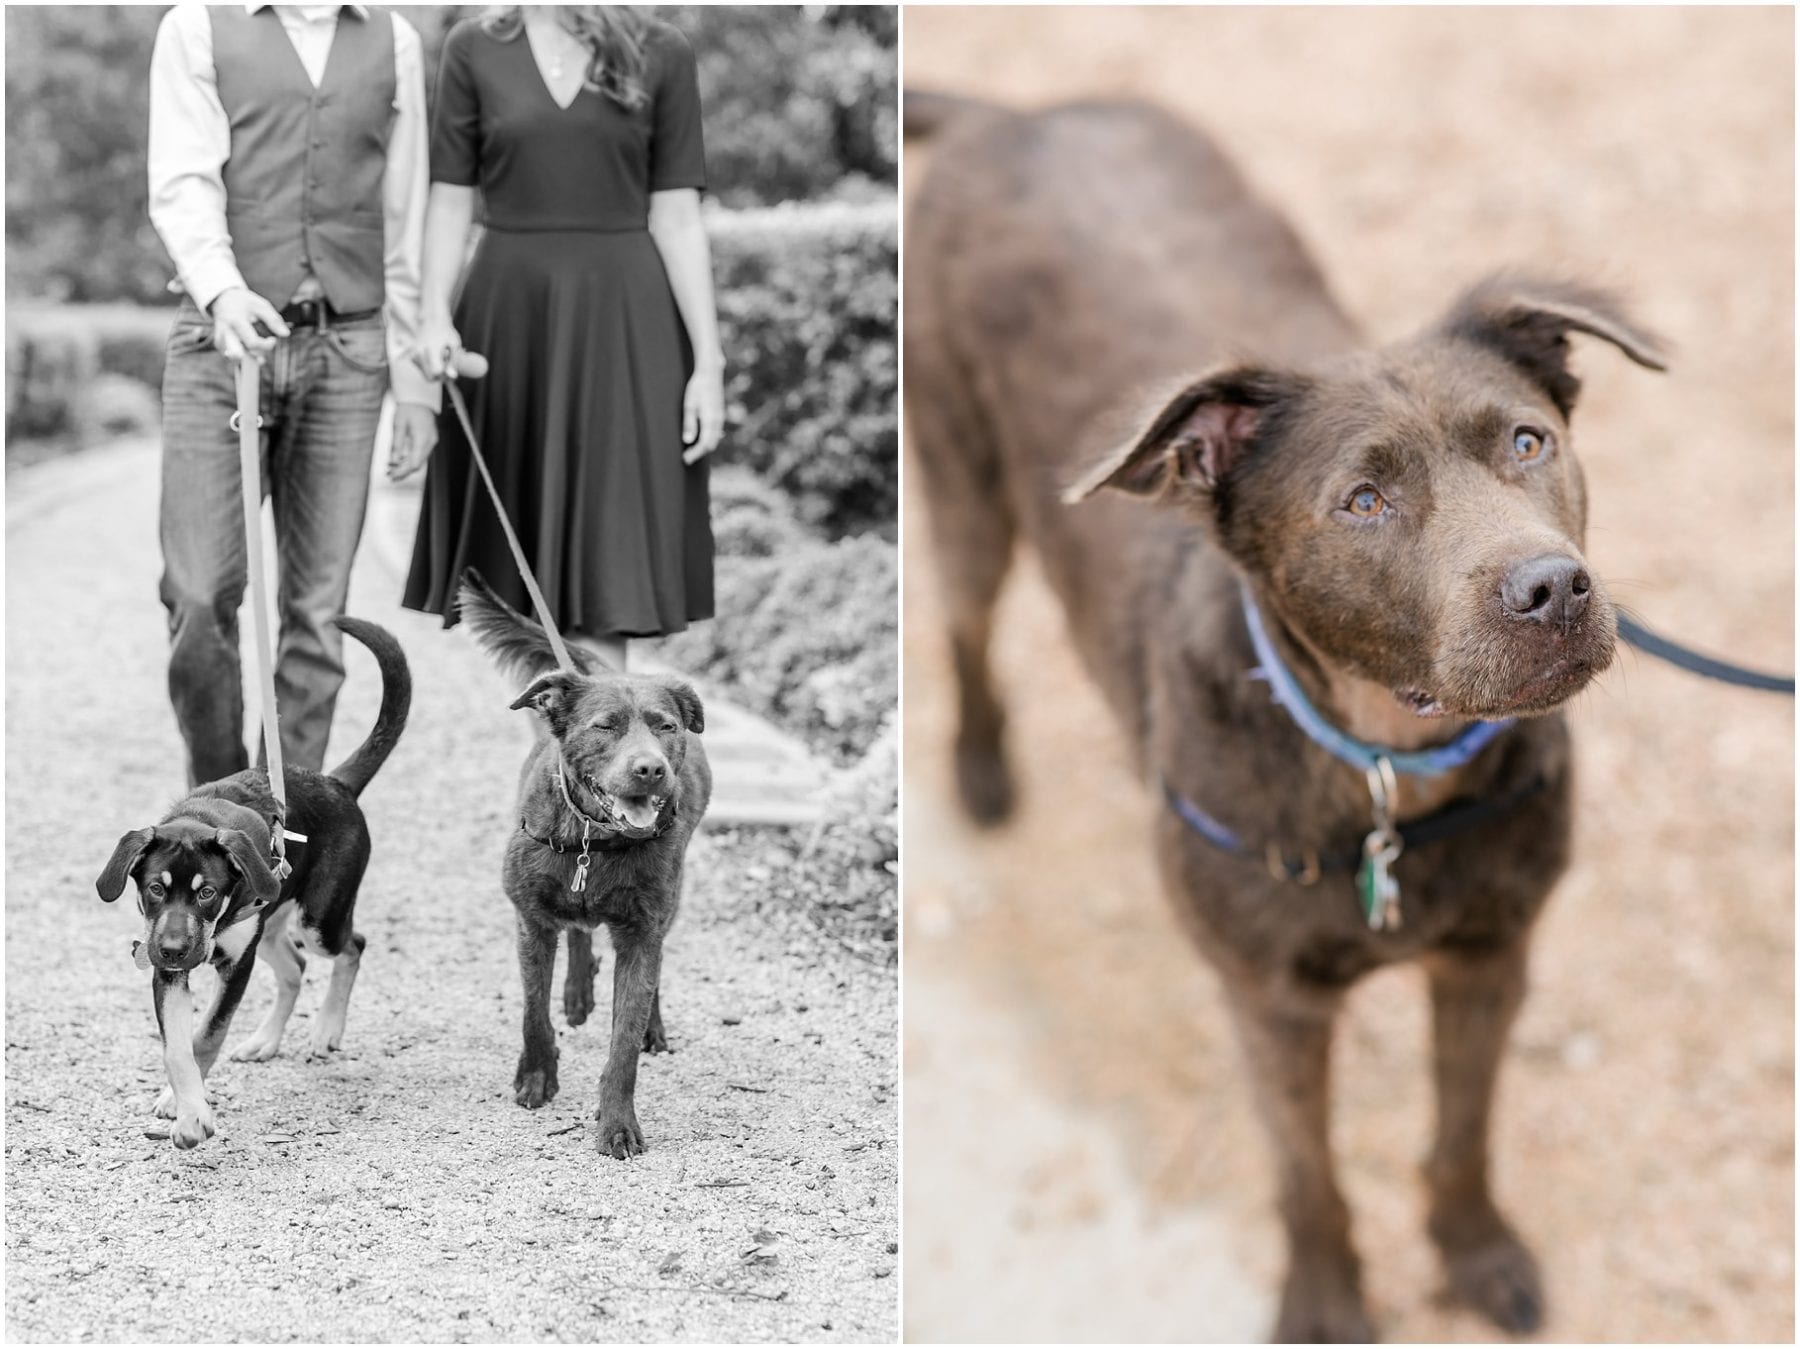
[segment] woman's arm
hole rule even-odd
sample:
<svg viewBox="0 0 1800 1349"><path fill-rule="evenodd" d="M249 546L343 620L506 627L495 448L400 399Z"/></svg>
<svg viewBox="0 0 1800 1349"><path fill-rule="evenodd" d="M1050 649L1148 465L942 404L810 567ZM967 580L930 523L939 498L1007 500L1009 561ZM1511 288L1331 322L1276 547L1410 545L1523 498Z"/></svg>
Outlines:
<svg viewBox="0 0 1800 1349"><path fill-rule="evenodd" d="M451 303L473 217L474 188L434 181L430 186L425 212L417 349L411 356L430 379L439 380L462 347L451 317ZM435 410L405 404L398 406L387 474L393 480L402 480L422 468L436 443ZM433 420L430 435L410 420L423 417Z"/></svg>
<svg viewBox="0 0 1800 1349"><path fill-rule="evenodd" d="M444 347L460 350L460 339L452 323L451 310L455 287L462 269L473 219L475 188L438 181L431 184L426 208L421 283L421 335L419 361L433 379L442 377L445 368Z"/></svg>
<svg viewBox="0 0 1800 1349"><path fill-rule="evenodd" d="M695 369L685 391L683 409L683 442L689 446L683 459L690 464L714 450L722 436L724 416L723 357L718 330L709 245L700 210L700 192L685 188L651 192L648 228L662 258L676 303L694 352Z"/></svg>

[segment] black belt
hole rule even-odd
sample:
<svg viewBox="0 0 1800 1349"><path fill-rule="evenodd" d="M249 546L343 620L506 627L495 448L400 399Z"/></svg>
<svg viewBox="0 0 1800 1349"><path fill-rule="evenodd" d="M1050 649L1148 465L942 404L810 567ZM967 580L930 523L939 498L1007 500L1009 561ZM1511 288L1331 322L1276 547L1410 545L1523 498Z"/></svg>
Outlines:
<svg viewBox="0 0 1800 1349"><path fill-rule="evenodd" d="M382 312L380 307L351 312L338 311L325 299L310 299L292 303L281 309L281 317L290 328L305 327L324 329L378 317Z"/></svg>

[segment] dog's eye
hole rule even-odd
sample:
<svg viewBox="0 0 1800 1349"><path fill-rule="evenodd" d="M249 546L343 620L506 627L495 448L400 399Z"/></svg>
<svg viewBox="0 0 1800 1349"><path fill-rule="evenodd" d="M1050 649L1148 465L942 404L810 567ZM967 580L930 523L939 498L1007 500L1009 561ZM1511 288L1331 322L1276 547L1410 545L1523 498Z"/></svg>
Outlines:
<svg viewBox="0 0 1800 1349"><path fill-rule="evenodd" d="M147 897L154 899L159 899L163 897L165 891L163 885L158 881L152 881L144 888L144 892Z"/></svg>
<svg viewBox="0 0 1800 1349"><path fill-rule="evenodd" d="M1390 509L1387 500L1372 486L1365 485L1351 495L1347 504L1347 509L1352 515L1362 518L1376 518Z"/></svg>
<svg viewBox="0 0 1800 1349"><path fill-rule="evenodd" d="M199 892L199 896L202 901L206 903L211 903L217 896L217 890L213 887L209 885L201 888Z"/></svg>
<svg viewBox="0 0 1800 1349"><path fill-rule="evenodd" d="M1513 450L1516 458L1522 462L1532 462L1542 458L1548 447L1547 436L1529 428L1520 428L1515 431L1513 439Z"/></svg>

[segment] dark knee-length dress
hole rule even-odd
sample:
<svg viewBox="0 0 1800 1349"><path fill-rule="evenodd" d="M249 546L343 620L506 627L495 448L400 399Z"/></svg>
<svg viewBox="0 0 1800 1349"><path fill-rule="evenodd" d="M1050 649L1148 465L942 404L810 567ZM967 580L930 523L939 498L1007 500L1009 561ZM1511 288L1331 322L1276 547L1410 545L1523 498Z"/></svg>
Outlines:
<svg viewBox="0 0 1800 1349"><path fill-rule="evenodd" d="M560 627L593 635L644 636L672 633L713 614L713 563L705 462L683 464L682 399L693 356L659 252L646 228L650 192L705 186L695 60L682 34L654 23L646 41L648 105L629 112L587 87L566 110L553 101L523 34L503 41L469 20L453 29L444 46L432 131L431 178L482 190L486 226L454 313L462 343L491 363L485 379L461 383L476 433L542 590ZM464 568L477 568L500 594L528 613L531 607L495 514L446 399L403 603L456 621L456 590Z"/></svg>

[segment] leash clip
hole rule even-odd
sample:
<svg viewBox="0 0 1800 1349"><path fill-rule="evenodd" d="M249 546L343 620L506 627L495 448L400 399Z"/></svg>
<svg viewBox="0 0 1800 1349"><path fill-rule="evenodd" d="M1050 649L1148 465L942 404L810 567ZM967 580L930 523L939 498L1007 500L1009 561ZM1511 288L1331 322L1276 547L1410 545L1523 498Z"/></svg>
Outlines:
<svg viewBox="0 0 1800 1349"><path fill-rule="evenodd" d="M1403 851L1403 841L1394 822L1393 799L1397 792L1397 782L1392 762L1385 756L1378 756L1365 772L1371 796L1374 829L1363 840L1363 860L1357 875L1358 898L1371 930L1398 930L1402 923L1399 886L1392 867Z"/></svg>

